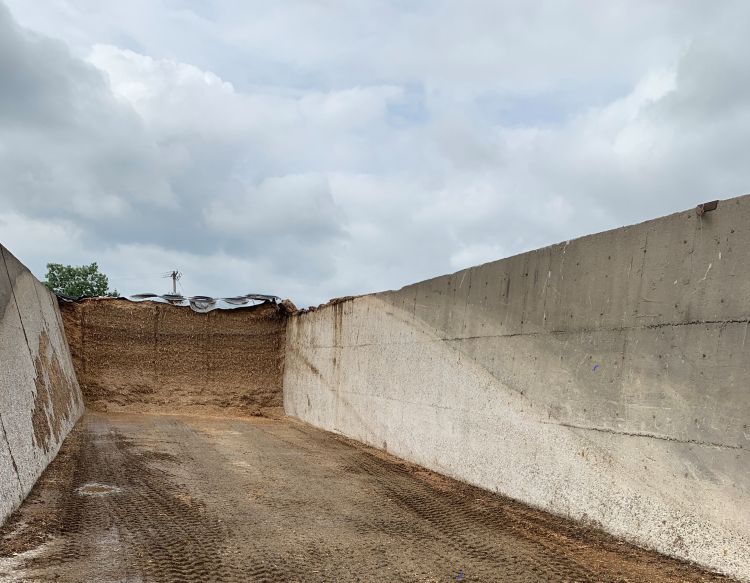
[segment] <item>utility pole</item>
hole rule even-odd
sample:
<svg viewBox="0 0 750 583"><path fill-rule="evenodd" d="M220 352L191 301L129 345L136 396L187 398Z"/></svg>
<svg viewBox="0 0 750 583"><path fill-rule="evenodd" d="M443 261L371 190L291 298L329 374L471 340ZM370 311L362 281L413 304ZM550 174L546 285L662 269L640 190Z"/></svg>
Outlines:
<svg viewBox="0 0 750 583"><path fill-rule="evenodd" d="M173 270L170 274L173 284L173 295L177 295L177 282L181 277L182 274L178 271L177 270Z"/></svg>

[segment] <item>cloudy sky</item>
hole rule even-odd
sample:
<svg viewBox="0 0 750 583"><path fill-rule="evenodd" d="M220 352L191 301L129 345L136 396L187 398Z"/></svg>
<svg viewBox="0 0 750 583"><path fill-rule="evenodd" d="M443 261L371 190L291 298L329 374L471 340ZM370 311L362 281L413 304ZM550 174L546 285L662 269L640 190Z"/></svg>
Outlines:
<svg viewBox="0 0 750 583"><path fill-rule="evenodd" d="M336 296L386 289L571 238L635 222L750 191L750 77L748 73L750 2L686 1L533 2L506 0L212 0L0 0L0 241L43 278L47 261L78 264L98 261L120 292L167 291L163 272L179 267L186 294L232 295L250 292L274 293L308 306Z"/></svg>

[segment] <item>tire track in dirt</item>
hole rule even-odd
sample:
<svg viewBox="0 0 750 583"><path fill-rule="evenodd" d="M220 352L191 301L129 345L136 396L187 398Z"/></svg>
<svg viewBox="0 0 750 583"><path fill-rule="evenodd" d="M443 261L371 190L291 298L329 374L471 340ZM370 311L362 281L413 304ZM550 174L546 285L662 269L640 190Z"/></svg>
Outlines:
<svg viewBox="0 0 750 583"><path fill-rule="evenodd" d="M434 526L435 538L421 540L423 544L451 547L453 557L461 557L463 574L469 581L565 581L625 583L647 581L702 582L731 580L720 575L705 572L691 565L625 543L594 529L534 509L504 497L433 473L342 437L337 438L361 451L362 455L343 470L370 476L385 498L396 501L405 514L399 521L399 535L409 538L409 531L417 521L414 516ZM448 540L439 540L447 533L454 533Z"/></svg>
<svg viewBox="0 0 750 583"><path fill-rule="evenodd" d="M505 498L438 475L358 443L289 420L206 418L88 413L18 513L0 531L0 581L76 583L227 582L431 582L455 580L518 583L567 581L585 583L648 583L729 581L671 559L627 545L599 532L522 505ZM15 566L2 573L3 557L25 549L36 549L17 558Z"/></svg>
<svg viewBox="0 0 750 583"><path fill-rule="evenodd" d="M456 491L456 484L452 484L449 492L441 491L428 483L415 479L413 467L388 461L363 451L350 470L363 472L373 479L375 487L381 491L383 500L395 502L397 509L390 512L399 518L381 525L374 524L367 527L385 528L393 535L415 546L421 546L443 564L443 571L453 572L471 581L494 581L500 572L509 581L598 581L592 572L556 554L547 553L536 541L518 537L499 521L478 511L471 505L477 493Z"/></svg>
<svg viewBox="0 0 750 583"><path fill-rule="evenodd" d="M108 576L141 581L231 581L222 559L222 544L225 534L217 520L207 515L171 482L163 471L151 464L151 455L138 450L131 441L94 421L79 428L81 441L71 485L67 489L67 495L57 503L63 527L58 532L59 539L48 554L30 559L20 565L38 581L99 581L102 576L99 570L104 569ZM114 485L120 490L110 494L84 495L77 490L87 484ZM112 564L90 563L104 553L109 561L115 555L122 557Z"/></svg>

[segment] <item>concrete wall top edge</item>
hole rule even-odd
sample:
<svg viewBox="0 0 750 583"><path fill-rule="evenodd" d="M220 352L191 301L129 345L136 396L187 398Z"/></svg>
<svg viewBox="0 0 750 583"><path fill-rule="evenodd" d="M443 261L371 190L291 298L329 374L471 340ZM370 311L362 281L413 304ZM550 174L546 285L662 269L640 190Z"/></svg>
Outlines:
<svg viewBox="0 0 750 583"><path fill-rule="evenodd" d="M647 228L656 223L676 217L698 217L696 208L684 210L634 223L596 232L533 249L464 268L453 272L439 275L405 285L400 288L382 290L361 295L380 295L407 290L415 286L459 275L472 270L497 264L529 255L541 253L573 244L579 244L600 236L613 233L641 228ZM712 215L719 211L725 210L728 204L733 203L745 205L750 205L750 193L726 199L720 199L717 210L704 214L704 219L710 220ZM363 296L354 296L346 300L355 299Z"/></svg>

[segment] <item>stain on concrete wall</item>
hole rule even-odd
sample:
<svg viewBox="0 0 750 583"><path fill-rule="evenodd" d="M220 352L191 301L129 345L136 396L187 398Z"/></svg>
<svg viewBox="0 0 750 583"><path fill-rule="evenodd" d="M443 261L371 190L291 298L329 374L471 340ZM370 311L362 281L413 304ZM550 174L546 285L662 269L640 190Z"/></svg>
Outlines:
<svg viewBox="0 0 750 583"><path fill-rule="evenodd" d="M249 308L218 310L203 314L181 307L152 302L133 302L122 299L90 299L77 302L62 302L61 308L75 366L87 406L94 409L112 411L253 414L272 414L282 406L282 381L287 313L284 307L268 303Z"/></svg>
<svg viewBox="0 0 750 583"><path fill-rule="evenodd" d="M284 388L285 410L303 421L350 436L437 471L510 496L543 509L593 524L645 546L750 580L750 343L750 272L745 264L750 247L750 196L720 202L717 210L699 217L694 210L560 244L387 292L344 301L293 317L288 328Z"/></svg>
<svg viewBox="0 0 750 583"><path fill-rule="evenodd" d="M77 416L76 410L80 407L80 392L75 376L67 374L62 368L60 361L60 355L54 351L48 335L45 331L40 334L37 355L34 361L36 393L32 418L36 446L48 452L65 437L63 433L67 425L67 421Z"/></svg>
<svg viewBox="0 0 750 583"><path fill-rule="evenodd" d="M56 299L13 255L0 245L0 523L24 500L44 469L55 456L62 442L83 411L83 402L64 334Z"/></svg>

